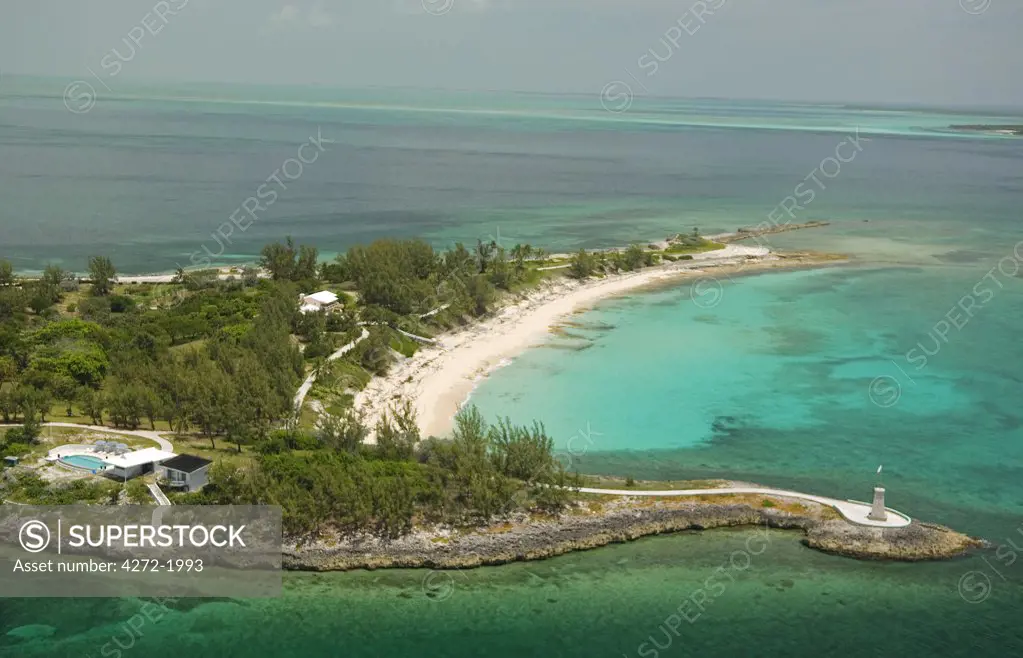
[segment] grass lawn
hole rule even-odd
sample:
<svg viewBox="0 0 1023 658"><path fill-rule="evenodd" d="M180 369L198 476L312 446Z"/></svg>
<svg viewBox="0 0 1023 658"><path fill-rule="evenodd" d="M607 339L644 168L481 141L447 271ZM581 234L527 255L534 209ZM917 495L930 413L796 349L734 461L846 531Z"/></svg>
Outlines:
<svg viewBox="0 0 1023 658"><path fill-rule="evenodd" d="M618 489L625 489L643 491L694 489L713 489L725 487L727 483L723 480L685 480L663 481L636 481L630 486L625 478L609 476L582 475L583 486L591 488Z"/></svg>
<svg viewBox="0 0 1023 658"><path fill-rule="evenodd" d="M251 463L257 454L253 446L242 446L242 453L237 452L237 446L218 437L216 439L216 448L213 447L209 438L191 434L182 435L167 435L168 439L172 440L176 454L189 454L198 456L218 462L223 462L236 465L246 465Z"/></svg>
<svg viewBox="0 0 1023 658"><path fill-rule="evenodd" d="M92 419L85 415L81 414L79 409L73 407L71 417L66 414L66 405L62 402L50 406L50 410L46 417L46 422L57 422L72 423L86 425L95 425ZM161 420L157 420L155 424L155 431L162 432L168 432L172 431L170 425L165 421ZM154 429L148 419L143 418L141 424L138 429L150 431ZM104 425L108 427L114 432L118 429L111 426L105 420Z"/></svg>
<svg viewBox="0 0 1023 658"><path fill-rule="evenodd" d="M702 245L687 245L675 244L666 249L663 253L676 255L679 254L687 254L700 253L723 249L727 246L722 243L713 242L704 240Z"/></svg>

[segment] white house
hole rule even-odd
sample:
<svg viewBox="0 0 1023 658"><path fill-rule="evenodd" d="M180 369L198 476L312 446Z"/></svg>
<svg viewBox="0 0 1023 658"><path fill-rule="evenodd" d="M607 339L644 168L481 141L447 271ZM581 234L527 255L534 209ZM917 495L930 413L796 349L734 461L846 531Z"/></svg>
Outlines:
<svg viewBox="0 0 1023 658"><path fill-rule="evenodd" d="M303 313L325 311L330 311L337 307L339 297L332 292L324 290L313 294L305 295L301 297L301 306L300 311Z"/></svg>
<svg viewBox="0 0 1023 658"><path fill-rule="evenodd" d="M102 460L111 467L105 473L121 480L131 479L138 476L153 472L160 463L175 457L175 453L164 451L153 447L118 455L103 455Z"/></svg>
<svg viewBox="0 0 1023 658"><path fill-rule="evenodd" d="M177 456L162 463L157 470L158 475L166 479L169 487L181 489L187 492L199 490L208 482L208 471L213 461L196 456L187 454Z"/></svg>

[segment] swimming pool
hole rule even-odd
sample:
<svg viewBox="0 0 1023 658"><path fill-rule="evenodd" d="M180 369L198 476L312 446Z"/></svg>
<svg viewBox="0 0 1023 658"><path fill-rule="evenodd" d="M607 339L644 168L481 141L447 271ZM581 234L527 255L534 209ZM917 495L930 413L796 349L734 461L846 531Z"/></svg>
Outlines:
<svg viewBox="0 0 1023 658"><path fill-rule="evenodd" d="M87 455L71 455L60 458L60 462L72 467L91 471L102 470L106 468L106 463L99 458Z"/></svg>

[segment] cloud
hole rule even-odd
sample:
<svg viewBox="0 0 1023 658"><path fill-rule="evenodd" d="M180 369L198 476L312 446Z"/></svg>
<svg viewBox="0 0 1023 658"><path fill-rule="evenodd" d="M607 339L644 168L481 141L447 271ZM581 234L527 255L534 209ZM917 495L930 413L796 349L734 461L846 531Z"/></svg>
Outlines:
<svg viewBox="0 0 1023 658"><path fill-rule="evenodd" d="M332 26L334 22L334 17L327 11L323 7L320 3L315 3L310 9L306 18L309 26L316 28L324 28Z"/></svg>
<svg viewBox="0 0 1023 658"><path fill-rule="evenodd" d="M273 12L269 18L271 23L278 24L289 24L296 23L300 16L300 11L296 6L288 4L283 6L279 12Z"/></svg>
<svg viewBox="0 0 1023 658"><path fill-rule="evenodd" d="M286 4L278 11L271 13L268 22L273 27L284 28L307 27L320 29L334 26L334 17L324 8L320 2L316 2L306 10L292 4Z"/></svg>

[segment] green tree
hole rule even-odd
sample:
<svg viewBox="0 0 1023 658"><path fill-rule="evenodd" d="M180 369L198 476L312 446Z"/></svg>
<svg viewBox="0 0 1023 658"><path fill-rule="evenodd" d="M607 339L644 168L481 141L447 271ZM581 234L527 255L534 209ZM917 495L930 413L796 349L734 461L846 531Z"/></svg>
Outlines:
<svg viewBox="0 0 1023 658"><path fill-rule="evenodd" d="M288 236L285 243L272 243L263 247L259 263L261 267L269 272L272 279L276 281L293 279L296 271L296 249L292 238Z"/></svg>
<svg viewBox="0 0 1023 658"><path fill-rule="evenodd" d="M536 421L531 427L514 426L506 417L488 429L488 441L493 450L492 457L496 467L506 476L529 482L538 480L542 481L556 470L553 449L554 442L546 433L544 426Z"/></svg>
<svg viewBox="0 0 1023 658"><path fill-rule="evenodd" d="M90 274L90 280L92 284L92 290L95 295L104 296L110 293L116 274L116 270L110 258L103 256L90 257L88 266Z"/></svg>
<svg viewBox="0 0 1023 658"><path fill-rule="evenodd" d="M5 355L0 355L0 388L2 388L3 384L7 381L13 380L18 372L18 365L13 357Z"/></svg>
<svg viewBox="0 0 1023 658"><path fill-rule="evenodd" d="M0 287L9 287L14 285L16 278L13 271L13 266L10 261L4 260L0 260Z"/></svg>
<svg viewBox="0 0 1023 658"><path fill-rule="evenodd" d="M652 254L647 253L640 245L634 244L628 247L622 255L621 260L623 269L627 271L634 271L652 264Z"/></svg>
<svg viewBox="0 0 1023 658"><path fill-rule="evenodd" d="M496 291L493 285L483 273L475 276L468 278L466 282L466 294L469 300L471 313L476 316L481 316L485 314L496 299Z"/></svg>
<svg viewBox="0 0 1023 658"><path fill-rule="evenodd" d="M65 410L67 418L73 416L73 403L78 399L78 384L72 377L65 375L57 375L51 381L51 389L55 398L65 404Z"/></svg>
<svg viewBox="0 0 1023 658"><path fill-rule="evenodd" d="M516 244L512 249L510 254L515 263L516 269L521 276L525 269L525 261L532 257L534 253L533 247L528 244Z"/></svg>
<svg viewBox="0 0 1023 658"><path fill-rule="evenodd" d="M28 305L36 315L40 315L47 309L51 308L60 299L59 288L51 285L45 281L39 280L25 287Z"/></svg>
<svg viewBox="0 0 1023 658"><path fill-rule="evenodd" d="M498 247L490 260L490 265L489 280L498 288L506 290L510 290L516 279L516 272L513 267L508 261L505 252L503 248Z"/></svg>
<svg viewBox="0 0 1023 658"><path fill-rule="evenodd" d="M360 447L369 434L369 430L365 425L362 418L350 408L340 415L324 414L320 419L318 427L318 438L323 445L335 451L353 454L357 453Z"/></svg>
<svg viewBox="0 0 1023 658"><path fill-rule="evenodd" d="M315 247L304 245L300 246L293 276L293 280L300 281L317 279L317 267L318 251Z"/></svg>
<svg viewBox="0 0 1023 658"><path fill-rule="evenodd" d="M376 328L371 328L369 337L361 342L355 349L357 362L365 369L373 374L381 376L386 375L390 366L394 360L388 337L386 333Z"/></svg>
<svg viewBox="0 0 1023 658"><path fill-rule="evenodd" d="M477 240L477 245L475 251L475 255L477 262L479 273L486 273L492 257L498 249L497 243L492 240L488 242Z"/></svg>
<svg viewBox="0 0 1023 658"><path fill-rule="evenodd" d="M103 415L106 405L106 401L103 394L88 387L80 387L78 393L78 401L81 406L84 413L91 418L94 425L103 425Z"/></svg>
<svg viewBox="0 0 1023 658"><path fill-rule="evenodd" d="M405 400L385 412L376 427L376 438L379 454L384 459L401 461L410 459L414 456L416 446L421 440L415 409L410 400Z"/></svg>
<svg viewBox="0 0 1023 658"><path fill-rule="evenodd" d="M594 255L587 253L584 249L580 249L572 258L569 269L569 274L572 278L581 279L588 278L594 273L595 265Z"/></svg>
<svg viewBox="0 0 1023 658"><path fill-rule="evenodd" d="M51 286L57 288L61 285L68 273L58 266L57 265L49 264L44 269L42 277L42 281Z"/></svg>

